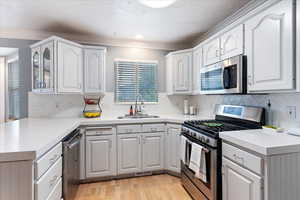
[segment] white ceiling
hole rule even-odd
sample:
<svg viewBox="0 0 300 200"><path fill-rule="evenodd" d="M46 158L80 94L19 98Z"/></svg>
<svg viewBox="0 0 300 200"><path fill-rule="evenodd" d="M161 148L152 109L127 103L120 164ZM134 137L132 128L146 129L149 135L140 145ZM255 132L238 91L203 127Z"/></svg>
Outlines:
<svg viewBox="0 0 300 200"><path fill-rule="evenodd" d="M0 56L3 56L4 57L12 54L18 51L18 49L16 48L12 48L0 47Z"/></svg>
<svg viewBox="0 0 300 200"><path fill-rule="evenodd" d="M135 34L142 34L145 42L162 42L169 43L190 42L215 25L251 0L177 0L177 2L168 8L156 9L148 8L142 5L136 0L0 0L0 30L22 30L39 31L55 33L65 33L103 38L135 40Z"/></svg>

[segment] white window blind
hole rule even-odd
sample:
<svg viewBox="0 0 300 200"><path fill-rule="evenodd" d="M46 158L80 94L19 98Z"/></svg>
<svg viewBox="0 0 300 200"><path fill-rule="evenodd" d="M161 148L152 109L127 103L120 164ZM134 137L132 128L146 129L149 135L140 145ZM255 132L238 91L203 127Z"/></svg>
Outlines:
<svg viewBox="0 0 300 200"><path fill-rule="evenodd" d="M125 61L121 61L119 60L115 62L116 72L116 79L115 98L116 102L125 103L134 103L138 95L140 100L144 100L142 101L149 103L153 103L158 102L157 85L157 62L145 62Z"/></svg>

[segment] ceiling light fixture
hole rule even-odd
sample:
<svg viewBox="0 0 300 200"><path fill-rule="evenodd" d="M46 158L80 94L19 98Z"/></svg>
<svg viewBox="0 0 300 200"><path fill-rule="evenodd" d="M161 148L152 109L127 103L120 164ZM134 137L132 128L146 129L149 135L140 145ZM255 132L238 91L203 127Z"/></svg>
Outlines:
<svg viewBox="0 0 300 200"><path fill-rule="evenodd" d="M139 34L138 34L134 37L137 39L143 39L145 37L143 35Z"/></svg>
<svg viewBox="0 0 300 200"><path fill-rule="evenodd" d="M153 8L164 8L169 6L176 2L176 0L137 0L141 3L146 6Z"/></svg>

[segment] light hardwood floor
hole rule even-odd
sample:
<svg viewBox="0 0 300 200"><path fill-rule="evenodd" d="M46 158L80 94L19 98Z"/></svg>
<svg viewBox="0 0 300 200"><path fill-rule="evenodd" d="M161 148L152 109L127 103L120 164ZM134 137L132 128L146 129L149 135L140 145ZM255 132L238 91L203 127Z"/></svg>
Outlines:
<svg viewBox="0 0 300 200"><path fill-rule="evenodd" d="M85 184L80 185L79 189L77 193L76 200L192 200L188 194L181 185L180 179L172 176L166 175L156 175L154 176L150 176L142 177L117 180L99 182L95 183Z"/></svg>

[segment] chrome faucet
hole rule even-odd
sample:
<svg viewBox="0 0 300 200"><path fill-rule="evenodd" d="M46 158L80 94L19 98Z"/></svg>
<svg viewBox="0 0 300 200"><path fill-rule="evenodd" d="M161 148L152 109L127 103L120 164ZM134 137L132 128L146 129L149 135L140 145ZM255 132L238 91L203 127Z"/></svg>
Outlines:
<svg viewBox="0 0 300 200"><path fill-rule="evenodd" d="M141 114L141 109L142 111L141 107L144 103L142 97L141 93L140 95L139 93L137 96L136 94L135 106L134 111L135 111L134 115ZM138 104L138 99L140 102L140 104Z"/></svg>

